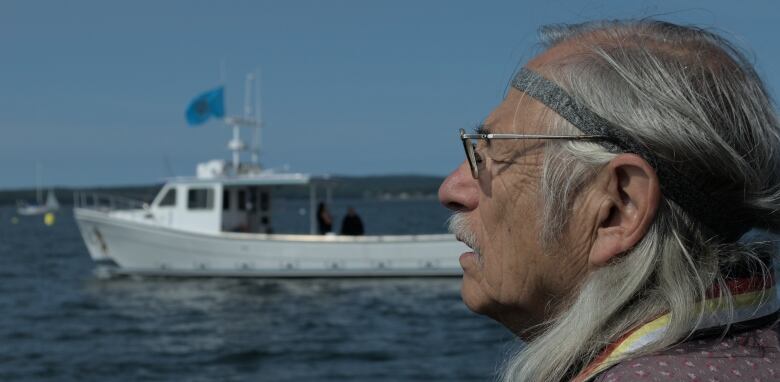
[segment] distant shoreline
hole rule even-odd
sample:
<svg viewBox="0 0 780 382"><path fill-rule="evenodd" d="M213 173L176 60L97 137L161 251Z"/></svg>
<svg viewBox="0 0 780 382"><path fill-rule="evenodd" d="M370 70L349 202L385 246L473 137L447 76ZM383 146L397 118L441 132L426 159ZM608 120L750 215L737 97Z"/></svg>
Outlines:
<svg viewBox="0 0 780 382"><path fill-rule="evenodd" d="M379 175L375 176L331 176L329 180L333 182L332 194L333 198L348 198L394 200L411 200L436 198L439 186L445 177L439 176L415 175ZM164 183L157 184L116 186L65 187L57 186L43 188L46 190L53 189L60 203L64 205L71 205L74 191L114 195L150 203ZM35 188L14 189L0 190L0 205L16 204L18 200L35 201L36 195ZM278 197L301 198L308 198L309 192L307 187L278 187L272 192ZM320 190L323 198L325 192Z"/></svg>

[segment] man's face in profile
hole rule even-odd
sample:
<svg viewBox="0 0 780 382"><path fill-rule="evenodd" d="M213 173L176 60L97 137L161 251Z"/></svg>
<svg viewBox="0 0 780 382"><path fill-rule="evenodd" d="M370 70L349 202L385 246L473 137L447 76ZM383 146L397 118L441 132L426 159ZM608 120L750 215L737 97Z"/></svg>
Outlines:
<svg viewBox="0 0 780 382"><path fill-rule="evenodd" d="M462 255L459 260L464 270L462 294L465 304L473 311L491 316L511 327L525 327L542 321L545 307L550 299L559 296L585 268L585 264L572 256L545 254L539 239L541 228L539 222L541 204L538 192L544 155L542 142L535 140L522 141L494 140L488 143L481 140L476 148L484 162L478 179L473 179L467 163L463 163L440 187L440 200L451 207L459 203L465 230L470 231L474 242L466 242L476 250ZM509 95L485 121L484 127L492 133L540 133L545 131L541 124L544 106L518 91L512 90ZM462 238L470 235L456 232ZM518 320L523 322L504 322Z"/></svg>
<svg viewBox="0 0 780 382"><path fill-rule="evenodd" d="M475 250L460 256L460 263L464 270L462 296L465 304L473 311L491 316L517 332L544 321L546 308L569 295L572 289L584 276L587 270L587 229L577 229L577 234L571 235L569 230L559 243L540 243L542 198L539 194L543 167L545 142L541 140L478 140L476 151L482 159L478 179L473 179L468 163L464 162L441 184L439 197L443 204L460 213L461 228L455 231L456 236ZM539 102L512 88L504 101L484 120L484 127L489 133L548 134L552 112ZM575 223L583 219L574 216L571 221ZM550 52L531 62L530 67ZM560 54L553 49L553 55Z"/></svg>

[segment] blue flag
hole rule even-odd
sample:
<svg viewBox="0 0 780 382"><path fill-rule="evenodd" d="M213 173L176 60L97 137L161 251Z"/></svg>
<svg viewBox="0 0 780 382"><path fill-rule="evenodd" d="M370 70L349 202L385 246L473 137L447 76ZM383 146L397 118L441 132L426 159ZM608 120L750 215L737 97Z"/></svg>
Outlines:
<svg viewBox="0 0 780 382"><path fill-rule="evenodd" d="M201 124L208 120L211 116L220 118L224 116L224 99L223 95L224 91L224 86L219 87L201 94L192 101L188 107L186 113L186 118L189 125L193 126Z"/></svg>

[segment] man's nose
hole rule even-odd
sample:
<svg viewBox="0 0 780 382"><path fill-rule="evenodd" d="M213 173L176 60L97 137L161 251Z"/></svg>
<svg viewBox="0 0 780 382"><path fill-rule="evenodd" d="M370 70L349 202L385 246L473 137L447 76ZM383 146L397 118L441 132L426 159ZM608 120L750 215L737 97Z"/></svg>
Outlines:
<svg viewBox="0 0 780 382"><path fill-rule="evenodd" d="M461 165L446 178L441 185L438 192L438 196L441 203L449 209L458 212L465 212L473 210L477 207L479 199L479 191L477 182L472 176L468 164L464 161Z"/></svg>

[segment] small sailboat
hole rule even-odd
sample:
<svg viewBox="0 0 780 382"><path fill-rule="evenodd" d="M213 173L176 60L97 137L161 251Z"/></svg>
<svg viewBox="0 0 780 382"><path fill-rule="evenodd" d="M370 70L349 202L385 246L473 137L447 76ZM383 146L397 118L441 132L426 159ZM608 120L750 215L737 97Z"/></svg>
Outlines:
<svg viewBox="0 0 780 382"><path fill-rule="evenodd" d="M30 204L23 200L17 200L17 212L19 215L26 216L41 215L52 212L56 212L59 208L59 203L53 190L49 188L45 203L42 200L42 192L40 178L40 166L36 166L36 204Z"/></svg>
<svg viewBox="0 0 780 382"><path fill-rule="evenodd" d="M42 215L51 212L56 212L59 208L59 203L53 190L48 190L47 197L45 203L28 204L27 202L21 200L17 202L17 213L23 216Z"/></svg>

